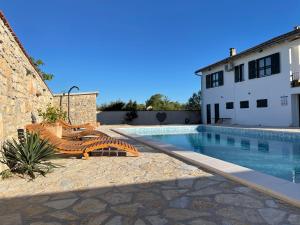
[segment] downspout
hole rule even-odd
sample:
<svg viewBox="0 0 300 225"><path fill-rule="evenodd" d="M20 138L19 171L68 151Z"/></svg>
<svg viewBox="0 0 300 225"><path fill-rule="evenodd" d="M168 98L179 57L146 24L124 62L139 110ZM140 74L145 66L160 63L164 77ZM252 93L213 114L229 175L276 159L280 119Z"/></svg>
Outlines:
<svg viewBox="0 0 300 225"><path fill-rule="evenodd" d="M70 114L70 94L71 92L74 88L78 90L79 92L79 88L77 86L73 86L69 89L68 94L68 120L71 125L72 123L71 124Z"/></svg>
<svg viewBox="0 0 300 225"><path fill-rule="evenodd" d="M203 109L202 100L203 99L202 96L203 92L202 91L202 74L203 73L199 74L200 71L198 71L194 72L195 75L200 77L200 89L201 93L200 106L200 110L199 108L200 112L200 123L204 124L203 123L203 115L204 111L203 113L204 110L201 109Z"/></svg>

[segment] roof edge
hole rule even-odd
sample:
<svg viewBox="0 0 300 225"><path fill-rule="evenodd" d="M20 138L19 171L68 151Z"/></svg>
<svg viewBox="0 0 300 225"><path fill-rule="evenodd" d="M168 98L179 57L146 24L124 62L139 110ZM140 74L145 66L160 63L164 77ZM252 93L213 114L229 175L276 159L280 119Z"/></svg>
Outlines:
<svg viewBox="0 0 300 225"><path fill-rule="evenodd" d="M232 60L233 60L237 59L246 55L272 46L276 44L279 44L292 37L295 36L298 38L300 38L300 29L294 29L294 30L283 34L268 40L262 43L249 48L233 56L229 57L226 58L209 65L201 68L195 71L195 74L199 76L199 72L203 72L203 71L222 64L227 63Z"/></svg>
<svg viewBox="0 0 300 225"><path fill-rule="evenodd" d="M19 40L17 36L10 25L3 12L3 11L0 10L0 18L3 22L6 27L7 27L10 32L23 53L29 61L31 65L40 77L43 82L50 92L53 96L53 94L47 83L44 81L42 76L32 61L30 57L27 53L25 49Z"/></svg>
<svg viewBox="0 0 300 225"><path fill-rule="evenodd" d="M70 93L70 96L79 95L94 95L98 96L99 95L99 91L95 91L93 92L84 92ZM67 94L69 93L56 93L58 94L53 94L54 97L65 96L69 95Z"/></svg>

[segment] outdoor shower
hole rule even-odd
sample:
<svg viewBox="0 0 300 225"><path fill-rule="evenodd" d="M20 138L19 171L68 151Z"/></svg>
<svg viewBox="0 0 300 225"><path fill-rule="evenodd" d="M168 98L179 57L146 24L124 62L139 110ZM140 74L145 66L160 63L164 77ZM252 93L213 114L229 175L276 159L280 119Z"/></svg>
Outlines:
<svg viewBox="0 0 300 225"><path fill-rule="evenodd" d="M70 114L70 94L73 89L77 89L79 92L79 87L75 86L73 86L69 89L68 94L68 115L67 113L68 117L68 120L71 125L72 123L71 124Z"/></svg>

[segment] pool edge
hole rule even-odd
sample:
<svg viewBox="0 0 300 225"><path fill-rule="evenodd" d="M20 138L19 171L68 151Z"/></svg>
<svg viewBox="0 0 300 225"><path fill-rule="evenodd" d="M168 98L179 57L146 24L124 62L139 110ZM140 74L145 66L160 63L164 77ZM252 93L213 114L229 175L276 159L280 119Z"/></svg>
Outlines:
<svg viewBox="0 0 300 225"><path fill-rule="evenodd" d="M169 155L174 156L177 158L190 163L198 167L203 168L232 180L279 199L300 208L300 184L295 184L285 180L250 169L231 163L188 150L180 149L175 146L168 144L164 144L157 141L148 140L141 136L127 133L122 129L115 128L111 130L119 134L124 136L135 140L146 145L159 150ZM234 171L239 173L235 174Z"/></svg>

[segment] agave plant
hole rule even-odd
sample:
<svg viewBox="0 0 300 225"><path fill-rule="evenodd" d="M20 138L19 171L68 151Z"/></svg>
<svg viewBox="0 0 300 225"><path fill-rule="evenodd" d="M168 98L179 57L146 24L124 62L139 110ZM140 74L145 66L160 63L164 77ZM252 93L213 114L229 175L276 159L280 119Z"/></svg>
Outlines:
<svg viewBox="0 0 300 225"><path fill-rule="evenodd" d="M44 176L50 171L57 166L49 161L50 159L54 158L55 154L54 147L48 143L48 141L39 138L38 134L34 133L27 133L25 136L24 141L21 143L13 139L5 142L3 146L1 151L2 155L0 162L6 164L11 172L30 176L31 180L36 177L36 173L40 174Z"/></svg>

